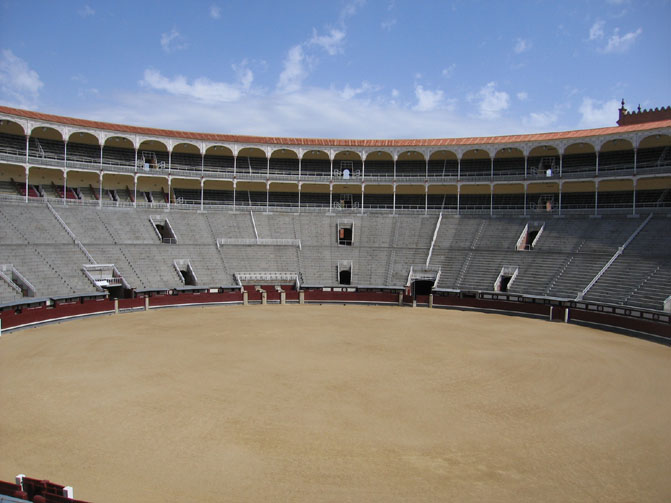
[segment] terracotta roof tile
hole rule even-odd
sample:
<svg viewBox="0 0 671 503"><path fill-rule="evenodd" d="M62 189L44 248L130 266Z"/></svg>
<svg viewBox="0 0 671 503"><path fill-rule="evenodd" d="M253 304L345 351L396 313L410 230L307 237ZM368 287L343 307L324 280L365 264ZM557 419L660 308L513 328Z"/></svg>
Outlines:
<svg viewBox="0 0 671 503"><path fill-rule="evenodd" d="M170 138L217 142L250 143L273 145L295 145L329 147L364 147L451 146L517 143L531 141L552 141L580 137L584 138L603 135L617 134L671 127L671 120L592 129L557 132L480 137L417 139L355 139L264 137L258 136L191 132L125 125L82 119L66 117L0 106L0 113L31 119L37 119L65 125L99 129L129 134L137 134Z"/></svg>

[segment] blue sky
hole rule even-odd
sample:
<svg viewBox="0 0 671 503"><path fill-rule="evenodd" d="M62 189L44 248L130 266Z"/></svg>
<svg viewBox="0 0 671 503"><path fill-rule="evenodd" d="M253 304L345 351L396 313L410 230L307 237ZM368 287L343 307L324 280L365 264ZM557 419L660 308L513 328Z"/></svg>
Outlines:
<svg viewBox="0 0 671 503"><path fill-rule="evenodd" d="M50 113L121 123L195 131L262 135L346 138L421 138L477 136L565 130L615 125L620 98L625 98L629 108L671 106L671 0L466 1L374 0L291 1L111 1L0 0L0 104Z"/></svg>

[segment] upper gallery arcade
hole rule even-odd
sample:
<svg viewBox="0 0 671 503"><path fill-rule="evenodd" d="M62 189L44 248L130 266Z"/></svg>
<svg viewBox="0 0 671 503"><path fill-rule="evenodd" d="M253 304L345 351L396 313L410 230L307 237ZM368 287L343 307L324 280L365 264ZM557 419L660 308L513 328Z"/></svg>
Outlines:
<svg viewBox="0 0 671 503"><path fill-rule="evenodd" d="M260 205L285 201L287 206L315 206L352 205L358 209L384 207L393 211L408 206L433 210L440 201L444 209L467 207L469 202L489 203L492 211L496 201L523 202L525 214L528 201L540 195L552 195L555 205L577 194L593 194L595 209L600 193L631 193L634 199L637 190L671 188L671 118L590 130L492 137L396 140L359 140L261 137L187 132L120 125L57 116L0 106L0 179L22 185L26 200L32 193L30 187L47 185L58 188L57 195L64 198L79 197L69 195L68 187L88 187L101 206L108 190L126 190L134 206L145 191L163 193L166 205L178 203L212 204L221 203Z"/></svg>

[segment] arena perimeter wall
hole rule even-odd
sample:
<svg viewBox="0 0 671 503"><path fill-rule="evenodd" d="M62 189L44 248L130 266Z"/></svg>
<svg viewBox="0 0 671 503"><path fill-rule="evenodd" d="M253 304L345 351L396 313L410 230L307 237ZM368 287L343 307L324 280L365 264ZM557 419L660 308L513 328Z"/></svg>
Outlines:
<svg viewBox="0 0 671 503"><path fill-rule="evenodd" d="M436 291L431 295L413 297L400 288L367 288L357 287L347 288L309 287L300 291L288 290L284 294L287 303L317 303L422 306L437 308L468 309L542 318L552 321L562 321L596 326L608 330L619 331L671 346L671 314L624 307L568 300L484 292ZM240 304L246 303L257 304L262 302L261 292L253 289L244 290L239 288L222 289L205 289L201 291L147 291L133 298L114 300L101 296L86 295L61 298L27 299L23 302L13 303L0 306L0 319L2 331L91 315L157 308L195 305ZM267 303L280 303L280 293L268 288Z"/></svg>

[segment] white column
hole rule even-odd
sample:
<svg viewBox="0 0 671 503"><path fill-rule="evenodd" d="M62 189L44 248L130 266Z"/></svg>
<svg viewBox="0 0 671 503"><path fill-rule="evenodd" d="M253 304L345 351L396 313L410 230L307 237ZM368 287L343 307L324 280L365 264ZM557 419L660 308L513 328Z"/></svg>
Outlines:
<svg viewBox="0 0 671 503"><path fill-rule="evenodd" d="M269 211L269 187L270 183L267 179L266 186L266 213L270 212Z"/></svg>
<svg viewBox="0 0 671 503"><path fill-rule="evenodd" d="M27 163L25 169L26 170L25 181L25 201L27 204L28 200L29 180L29 167Z"/></svg>
<svg viewBox="0 0 671 503"><path fill-rule="evenodd" d="M528 156L529 155L525 154L524 175L524 179L526 180L527 179L528 167Z"/></svg>
<svg viewBox="0 0 671 503"><path fill-rule="evenodd" d="M558 215L561 216L562 202L562 188L563 184L561 181L559 184L559 204Z"/></svg>
<svg viewBox="0 0 671 503"><path fill-rule="evenodd" d="M201 196L200 207L201 213L204 209L204 180L202 176L201 177Z"/></svg>
<svg viewBox="0 0 671 503"><path fill-rule="evenodd" d="M64 170L63 173L63 204L64 206L66 202L65 200L67 197L67 170Z"/></svg>
<svg viewBox="0 0 671 503"><path fill-rule="evenodd" d="M633 172L635 176L637 169L637 148L634 148L634 165Z"/></svg>
<svg viewBox="0 0 671 503"><path fill-rule="evenodd" d="M596 160L595 175L598 176L599 172L599 151L596 151Z"/></svg>
<svg viewBox="0 0 671 503"><path fill-rule="evenodd" d="M525 183L524 186L524 208L523 215L526 216L527 212L527 183Z"/></svg>
<svg viewBox="0 0 671 503"><path fill-rule="evenodd" d="M490 184L490 216L494 215L493 214L493 184Z"/></svg>
<svg viewBox="0 0 671 503"><path fill-rule="evenodd" d="M134 190L133 207L137 207L137 175L135 175L134 178Z"/></svg>
<svg viewBox="0 0 671 503"><path fill-rule="evenodd" d="M633 181L633 198L632 211L632 215L636 215L636 191L637 181L635 178Z"/></svg>
<svg viewBox="0 0 671 503"><path fill-rule="evenodd" d="M495 158L491 157L491 174L490 176L493 180L494 168L494 159Z"/></svg>
<svg viewBox="0 0 671 503"><path fill-rule="evenodd" d="M332 195L333 189L333 185L332 181L329 185L330 190L329 191L329 213L331 213L332 209Z"/></svg>
<svg viewBox="0 0 671 503"><path fill-rule="evenodd" d="M168 194L167 208L170 209L171 199L171 178L169 175L168 180Z"/></svg>
<svg viewBox="0 0 671 503"><path fill-rule="evenodd" d="M594 214L596 217L598 210L598 180L595 184L595 197ZM597 169L598 167L598 162L597 164Z"/></svg>
<svg viewBox="0 0 671 503"><path fill-rule="evenodd" d="M103 172L101 168L99 179L99 207L102 208L102 200L103 182Z"/></svg>
<svg viewBox="0 0 671 503"><path fill-rule="evenodd" d="M393 186L393 207L392 214L395 214L396 195L396 183L394 183Z"/></svg>
<svg viewBox="0 0 671 503"><path fill-rule="evenodd" d="M364 212L364 197L365 185L363 182L361 185L361 214L365 213Z"/></svg>
<svg viewBox="0 0 671 503"><path fill-rule="evenodd" d="M428 212L428 184L429 183L425 184L425 216Z"/></svg>
<svg viewBox="0 0 671 503"><path fill-rule="evenodd" d="M460 186L458 183L457 188L457 215L461 214L460 213Z"/></svg>
<svg viewBox="0 0 671 503"><path fill-rule="evenodd" d="M28 162L29 152L29 142L30 136L26 134L26 143L25 166L26 171L25 190L25 201L27 204L28 200L29 178L29 166Z"/></svg>

